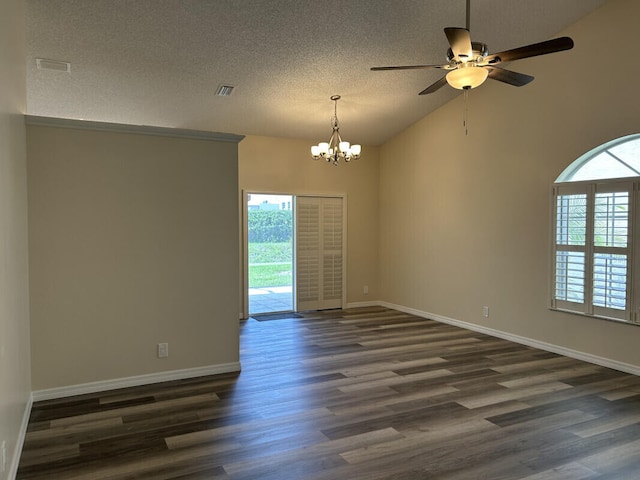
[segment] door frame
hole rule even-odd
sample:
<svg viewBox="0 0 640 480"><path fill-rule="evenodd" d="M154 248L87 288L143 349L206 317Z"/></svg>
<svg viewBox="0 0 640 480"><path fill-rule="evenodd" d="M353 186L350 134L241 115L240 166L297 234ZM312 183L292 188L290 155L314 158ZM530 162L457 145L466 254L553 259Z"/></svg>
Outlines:
<svg viewBox="0 0 640 480"><path fill-rule="evenodd" d="M295 264L295 231L296 227L295 222L295 194L288 193L249 189L243 189L241 193L242 197L241 206L241 213L242 219L241 223L242 235L242 239L240 249L241 253L241 257L240 261L241 265L242 301L240 319L246 319L250 316L249 309L249 297L248 293L249 285L249 277L248 270L249 266L248 251L248 194L263 195L272 195L291 196L292 200L292 244L292 270L292 303L293 311L296 311L296 279L295 275L296 271Z"/></svg>
<svg viewBox="0 0 640 480"><path fill-rule="evenodd" d="M260 189L246 189L241 190L241 230L240 261L242 293L240 319L247 319L249 315L249 299L248 290L249 286L248 269L249 262L248 257L248 194L277 195L286 195L292 197L293 230L292 261L293 270L292 279L293 311L297 312L296 269L297 240L296 235L296 218L297 214L296 205L296 197L311 197L338 198L342 199L343 233L343 243L342 302L342 309L347 305L347 268L348 254L347 249L348 223L347 195L343 193L298 193L278 191L268 191Z"/></svg>

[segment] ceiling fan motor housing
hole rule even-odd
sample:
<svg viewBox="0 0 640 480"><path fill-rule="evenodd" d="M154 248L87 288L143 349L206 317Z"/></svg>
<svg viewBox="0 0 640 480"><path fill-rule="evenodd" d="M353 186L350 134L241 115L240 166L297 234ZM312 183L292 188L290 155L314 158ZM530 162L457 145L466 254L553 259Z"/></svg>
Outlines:
<svg viewBox="0 0 640 480"><path fill-rule="evenodd" d="M479 42L472 42L472 58L468 59L470 61L472 60L478 62L483 60L489 53L487 45L483 43ZM447 53L447 61L450 62L454 61L455 56L451 48L448 48Z"/></svg>

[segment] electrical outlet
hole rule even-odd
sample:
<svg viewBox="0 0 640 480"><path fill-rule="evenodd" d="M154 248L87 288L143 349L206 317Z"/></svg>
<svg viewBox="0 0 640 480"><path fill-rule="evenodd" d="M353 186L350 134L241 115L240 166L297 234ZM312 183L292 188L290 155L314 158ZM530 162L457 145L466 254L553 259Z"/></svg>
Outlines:
<svg viewBox="0 0 640 480"><path fill-rule="evenodd" d="M483 317L489 317L489 307L484 305L482 311Z"/></svg>
<svg viewBox="0 0 640 480"><path fill-rule="evenodd" d="M157 354L158 358L165 358L169 356L168 345L168 343L159 343L157 346Z"/></svg>
<svg viewBox="0 0 640 480"><path fill-rule="evenodd" d="M369 293L369 289L368 286L364 286L363 288L363 292L364 294L368 294Z"/></svg>

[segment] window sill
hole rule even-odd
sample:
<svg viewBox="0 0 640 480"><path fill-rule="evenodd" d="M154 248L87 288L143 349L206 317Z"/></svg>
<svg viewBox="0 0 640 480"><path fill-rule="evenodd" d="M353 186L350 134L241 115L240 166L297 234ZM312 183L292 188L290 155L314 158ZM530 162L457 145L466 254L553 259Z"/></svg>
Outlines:
<svg viewBox="0 0 640 480"><path fill-rule="evenodd" d="M565 313L571 314L583 317L614 322L620 324L635 326L640 326L640 324L630 320L627 320L610 317L589 314L582 312L554 307L549 307L550 310Z"/></svg>

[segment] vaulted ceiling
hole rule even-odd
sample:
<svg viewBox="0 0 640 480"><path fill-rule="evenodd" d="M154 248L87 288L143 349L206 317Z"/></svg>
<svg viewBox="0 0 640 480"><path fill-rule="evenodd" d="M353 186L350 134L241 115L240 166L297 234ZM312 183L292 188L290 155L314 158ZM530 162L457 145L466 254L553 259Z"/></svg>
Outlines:
<svg viewBox="0 0 640 480"><path fill-rule="evenodd" d="M27 114L33 115L244 134L302 138L317 142L328 138L333 107L330 95L341 94L338 111L343 137L355 143L379 145L460 93L448 86L431 95L418 96L418 92L442 76L441 70L371 72L371 66L445 63L448 44L442 28L449 26L465 27L466 0L32 0L28 0ZM491 53L553 38L564 28L603 4L604 0L472 0L471 5L471 39L487 43ZM36 68L36 58L70 62L70 72ZM230 97L215 96L216 88L223 83L236 87ZM500 89L517 88L500 83Z"/></svg>

